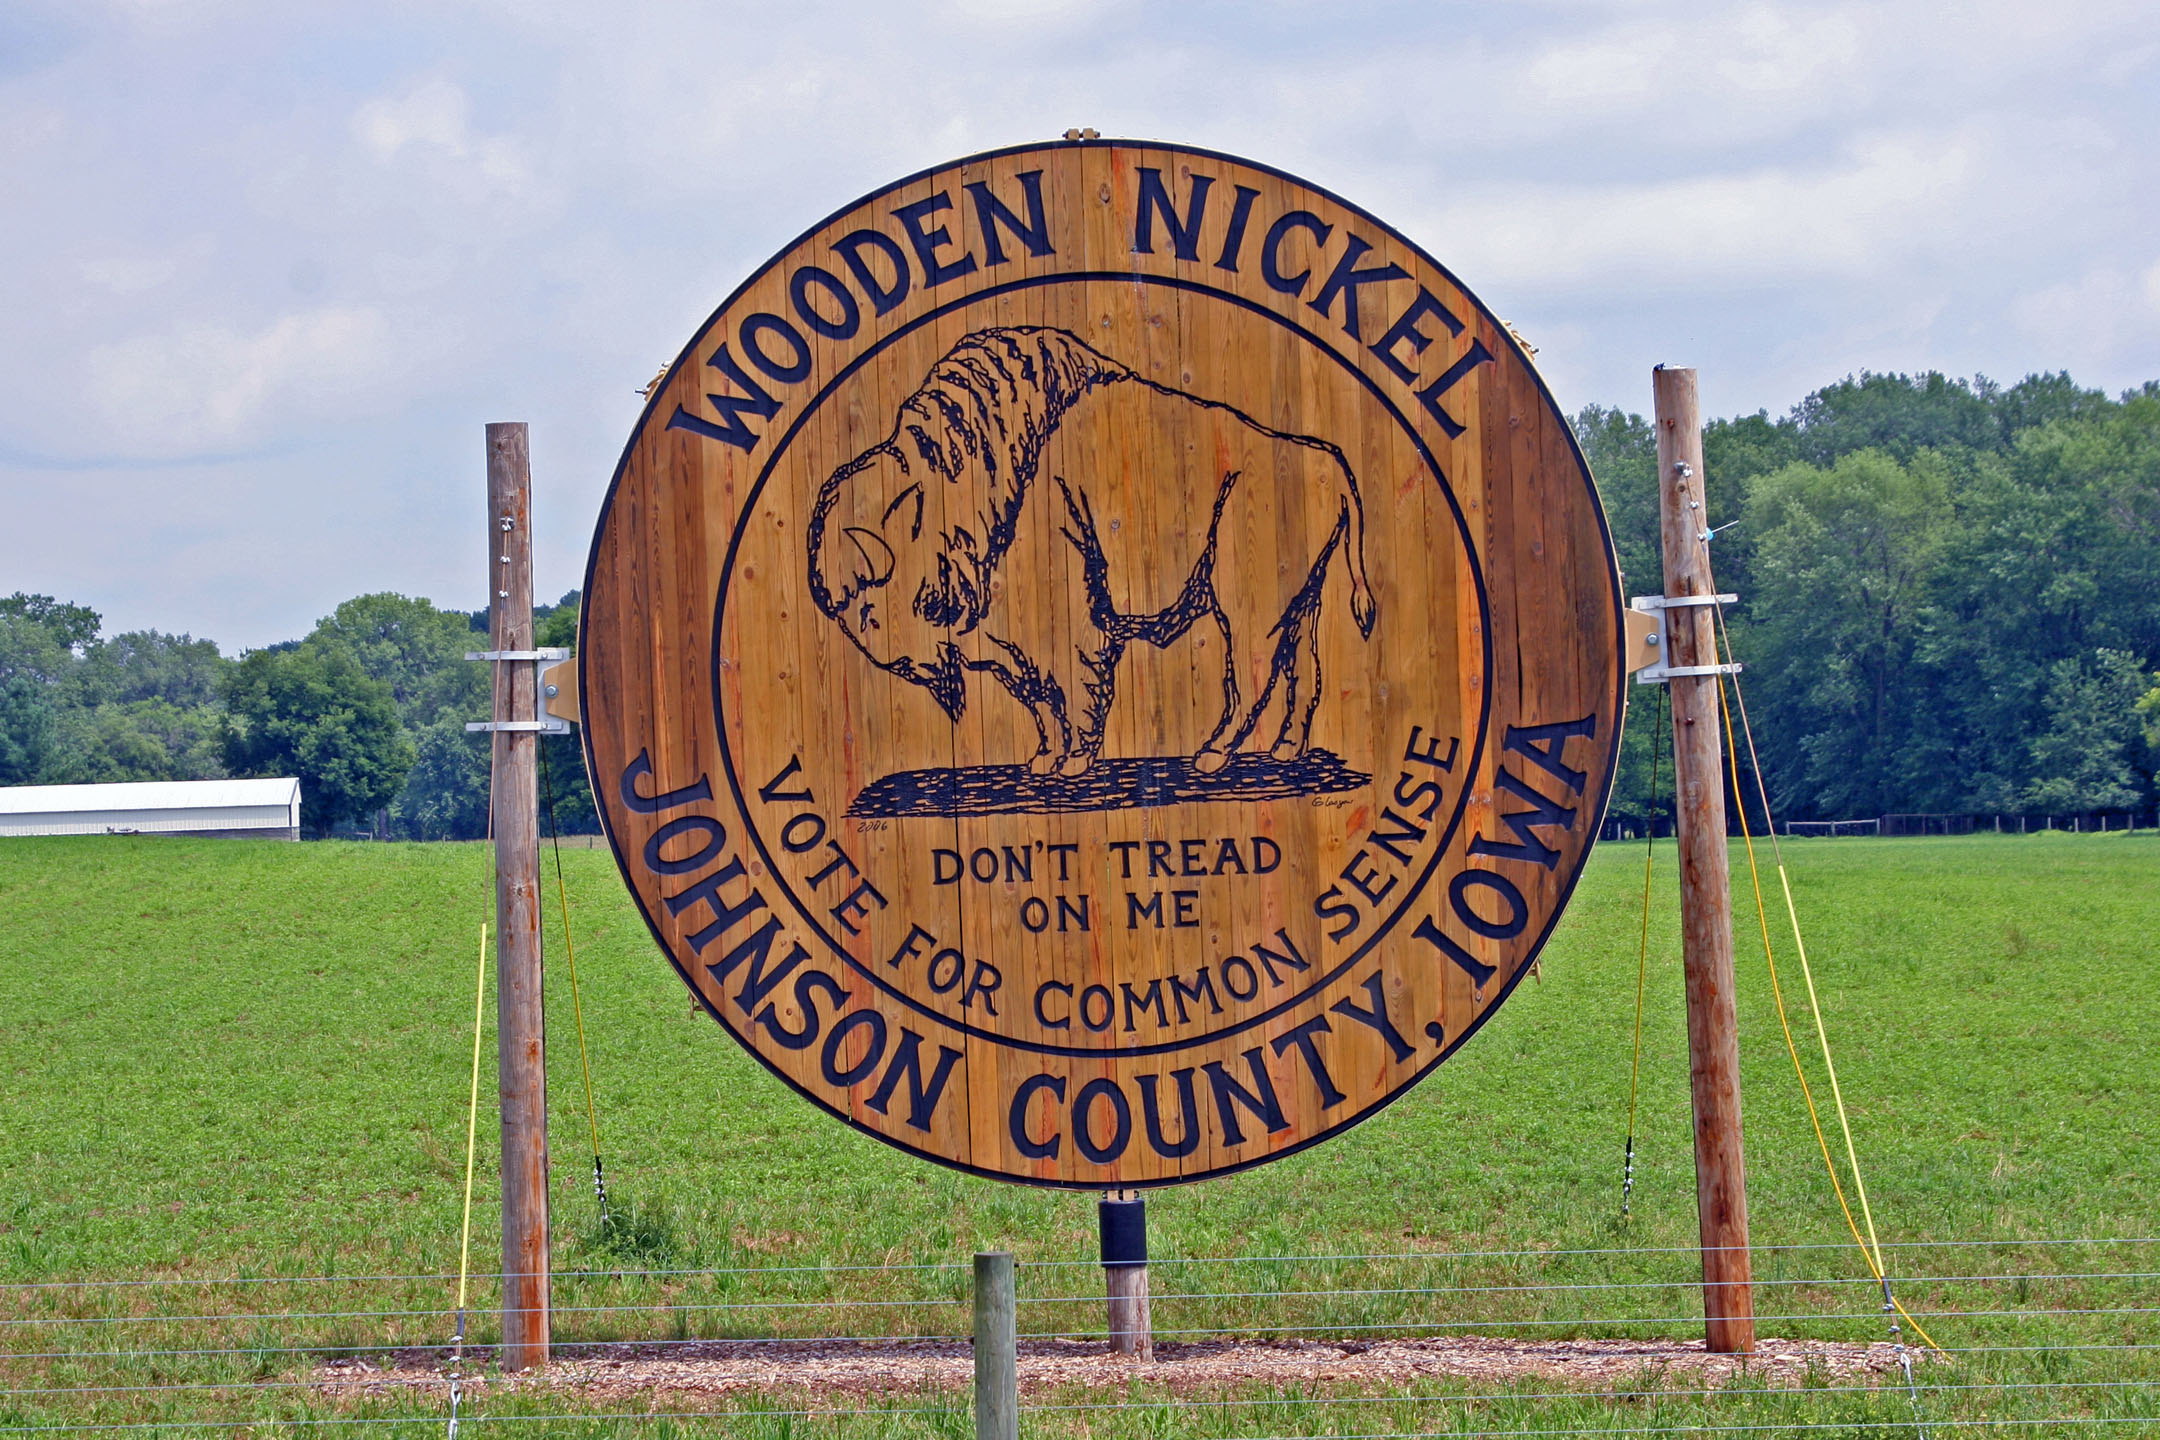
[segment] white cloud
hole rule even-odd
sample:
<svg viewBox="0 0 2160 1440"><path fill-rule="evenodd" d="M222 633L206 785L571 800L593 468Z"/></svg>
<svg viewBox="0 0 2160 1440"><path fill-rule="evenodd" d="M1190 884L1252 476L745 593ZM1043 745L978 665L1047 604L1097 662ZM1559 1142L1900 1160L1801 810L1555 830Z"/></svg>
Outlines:
<svg viewBox="0 0 2160 1440"><path fill-rule="evenodd" d="M1700 107L1713 98L1740 96L1755 104L1796 93L1818 95L1832 87L1860 53L1860 26L1851 15L1834 11L1795 15L1788 8L1759 5L1723 12L1693 13L1668 21L1629 19L1598 35L1558 40L1532 57L1525 75L1533 94L1549 105L1563 108L1576 123L1647 108Z"/></svg>
<svg viewBox="0 0 2160 1440"><path fill-rule="evenodd" d="M274 430L307 424L378 387L390 367L392 352L390 329L382 313L366 308L332 307L287 314L248 334L210 325L133 336L91 349L86 361L88 393L109 448L156 459L203 449L232 449L257 443Z"/></svg>
<svg viewBox="0 0 2160 1440"><path fill-rule="evenodd" d="M2133 364L2150 368L2148 378L2160 378L2160 261L2139 272L2111 266L2098 266L2066 281L2040 288L2018 298L2010 308L2010 318L2035 357L2032 369L2068 369L2081 376Z"/></svg>
<svg viewBox="0 0 2160 1440"><path fill-rule="evenodd" d="M473 170L495 184L513 188L523 187L530 175L515 143L500 137L479 137L471 132L471 102L463 88L438 78L417 86L401 96L373 98L359 107L351 119L352 134L377 162L389 165L410 147L433 151L454 161L468 162Z"/></svg>
<svg viewBox="0 0 2160 1440"><path fill-rule="evenodd" d="M57 105L32 103L0 106L0 153L19 156L51 146L63 139L67 126L67 118L63 109Z"/></svg>
<svg viewBox="0 0 2160 1440"><path fill-rule="evenodd" d="M439 79L423 85L398 99L380 98L368 101L355 112L351 126L356 136L379 161L388 162L410 143L430 144L458 156L466 153L470 103L463 90Z"/></svg>
<svg viewBox="0 0 2160 1440"><path fill-rule="evenodd" d="M1748 285L1856 274L1939 243L1947 214L1973 171L1968 146L1956 139L1908 138L1871 142L1841 166L1810 171L1773 167L1736 174L1699 176L1652 184L1557 187L1533 184L1496 186L1432 214L1424 224L1451 263L1494 282L1549 290L1624 285L1641 292Z"/></svg>
<svg viewBox="0 0 2160 1440"><path fill-rule="evenodd" d="M158 256L107 256L83 260L78 269L84 281L117 296L131 296L160 287L178 272L181 261L176 255Z"/></svg>
<svg viewBox="0 0 2160 1440"><path fill-rule="evenodd" d="M1004 23L1036 23L1074 19L1101 7L1096 0L947 0L948 8L966 19Z"/></svg>

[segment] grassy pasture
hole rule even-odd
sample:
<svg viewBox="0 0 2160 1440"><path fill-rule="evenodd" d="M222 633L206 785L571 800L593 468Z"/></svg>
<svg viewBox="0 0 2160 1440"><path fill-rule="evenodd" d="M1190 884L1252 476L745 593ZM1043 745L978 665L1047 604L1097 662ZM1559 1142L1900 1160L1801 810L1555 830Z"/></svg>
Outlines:
<svg viewBox="0 0 2160 1440"><path fill-rule="evenodd" d="M412 1414L412 1400L331 1404L288 1389L22 1395L76 1384L274 1385L307 1369L285 1346L372 1348L447 1340L450 1287L434 1277L456 1269L475 940L491 906L479 847L314 845L87 837L9 842L0 861L0 1283L161 1278L180 1286L0 1290L0 1425ZM1955 1358L1928 1368L1930 1384L2024 1386L1924 1395L1935 1418L2160 1415L2152 1351L1968 1348L2155 1344L2160 1246L1919 1245L2147 1236L2160 1231L2159 836L2134 834L1785 843L1882 1238L1906 1244L1902 1297ZM1478 1333L1523 1336L1694 1334L1693 1195L1672 853L1659 847L1632 1221L1617 1218L1643 847L1601 847L1541 970L1460 1056L1390 1110L1336 1142L1239 1176L1151 1197L1154 1248L1157 1292L1227 1297L1158 1301L1157 1332ZM720 1275L565 1279L558 1337L962 1334L968 1252L1009 1247L1024 1261L1022 1331L1084 1333L1101 1321L1093 1255L1091 1198L977 1181L915 1161L837 1125L794 1097L692 1008L626 901L606 852L564 852L610 1190L633 1223L609 1236L595 1225L568 976L548 894L557 1265L569 1269L727 1270ZM1736 849L1743 1069L1754 1237L1762 1253L1764 1334L1881 1339L1785 1055ZM1702 1424L1855 1425L1911 1419L1903 1393L1658 1397L1647 1379L1637 1397L1428 1402L1075 1412L1029 1420L1042 1432L1237 1435ZM738 1416L725 1429L961 1434L964 1406L897 1396L904 1413L809 1422ZM476 1268L493 1268L492 1112L484 1103ZM485 1402L490 1414L590 1408L528 1395ZM1806 1024L1788 944L1772 924L1796 1025ZM334 1283L211 1284L234 1277L349 1277ZM1236 1256L1418 1256L1286 1263ZM492 1334L483 1282L473 1336ZM545 1433L613 1432L581 1421Z"/></svg>

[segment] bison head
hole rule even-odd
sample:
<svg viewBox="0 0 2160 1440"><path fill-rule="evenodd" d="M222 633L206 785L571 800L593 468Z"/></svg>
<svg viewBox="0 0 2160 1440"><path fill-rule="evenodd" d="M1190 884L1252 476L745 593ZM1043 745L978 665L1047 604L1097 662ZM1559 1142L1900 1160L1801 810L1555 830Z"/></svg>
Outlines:
<svg viewBox="0 0 2160 1440"><path fill-rule="evenodd" d="M962 712L965 663L954 644L981 623L991 598L991 578L1010 544L1042 452L1068 410L1094 387L1129 379L1131 374L1069 333L1045 327L989 328L966 336L934 365L920 388L897 408L892 435L834 472L821 489L806 536L813 601L880 668L926 687L955 719Z"/></svg>
<svg viewBox="0 0 2160 1440"><path fill-rule="evenodd" d="M808 527L809 585L813 600L879 668L926 687L955 720L964 708L963 666L952 643L957 629L971 628L978 611L953 601L961 569L972 579L975 568L945 535L925 529L926 480L936 478L919 462L914 465L890 442L874 447L835 472L822 487Z"/></svg>

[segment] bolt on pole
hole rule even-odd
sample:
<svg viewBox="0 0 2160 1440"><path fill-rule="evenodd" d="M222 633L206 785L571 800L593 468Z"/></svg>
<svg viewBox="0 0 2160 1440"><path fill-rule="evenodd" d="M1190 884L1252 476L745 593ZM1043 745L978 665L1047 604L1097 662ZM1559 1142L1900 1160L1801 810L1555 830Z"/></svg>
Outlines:
<svg viewBox="0 0 2160 1440"><path fill-rule="evenodd" d="M495 844L498 953L498 1042L503 1188L503 1367L514 1372L546 1365L550 1346L550 1260L543 979L538 882L537 734L531 729L496 728L493 732L491 810ZM527 426L520 422L486 426L489 515L490 648L494 651L531 651L533 644L530 472ZM529 661L494 659L492 718L497 727L536 720L536 670Z"/></svg>
<svg viewBox="0 0 2160 1440"><path fill-rule="evenodd" d="M1751 1353L1755 1342L1738 1064L1731 905L1720 703L1721 676L1714 671L1667 676L1671 705L1682 899L1684 963L1707 1346L1714 1353ZM1667 598L1717 595L1711 572L1696 372L1660 366L1653 372L1664 588ZM1713 604L1667 607L1661 615L1672 670L1718 665Z"/></svg>

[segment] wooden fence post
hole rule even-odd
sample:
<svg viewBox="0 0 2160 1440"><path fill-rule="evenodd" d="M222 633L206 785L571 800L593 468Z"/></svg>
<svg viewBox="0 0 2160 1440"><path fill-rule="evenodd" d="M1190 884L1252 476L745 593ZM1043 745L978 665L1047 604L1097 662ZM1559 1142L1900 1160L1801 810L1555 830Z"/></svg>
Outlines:
<svg viewBox="0 0 2160 1440"><path fill-rule="evenodd" d="M977 1440L1017 1440L1017 1358L1015 1269L1010 1252L980 1252L974 1256L974 1327L975 1431Z"/></svg>
<svg viewBox="0 0 2160 1440"><path fill-rule="evenodd" d="M513 1372L546 1365L550 1346L550 1250L542 955L538 895L538 833L536 763L538 736L533 730L496 729L492 735L492 814L497 872L498 1040L503 1192L503 1366ZM490 650L528 653L533 647L530 473L527 426L520 422L486 426L489 509ZM532 722L536 717L537 668L529 659L493 660L493 723Z"/></svg>
<svg viewBox="0 0 2160 1440"><path fill-rule="evenodd" d="M1718 674L1669 676L1683 913L1683 945L1707 1345L1715 1353L1751 1353L1755 1343L1738 1068L1730 885ZM1660 367L1653 374L1665 597L1715 596L1709 558L1700 422L1695 371ZM1670 666L1679 669L1718 664L1713 605L1670 606L1662 612Z"/></svg>

